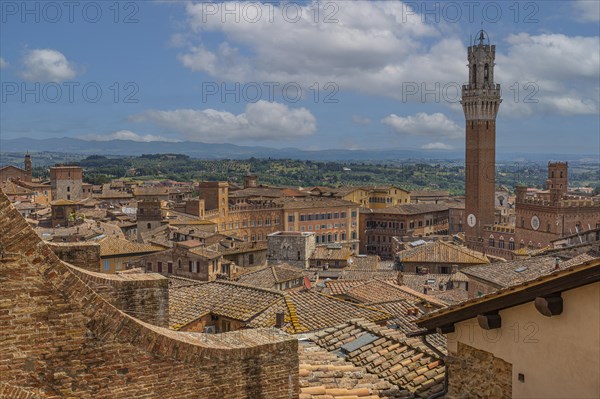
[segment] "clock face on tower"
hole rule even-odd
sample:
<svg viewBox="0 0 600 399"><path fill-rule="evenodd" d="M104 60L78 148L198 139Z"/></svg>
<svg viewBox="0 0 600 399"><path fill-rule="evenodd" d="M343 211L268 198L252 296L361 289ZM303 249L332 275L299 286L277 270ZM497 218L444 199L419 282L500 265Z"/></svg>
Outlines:
<svg viewBox="0 0 600 399"><path fill-rule="evenodd" d="M476 218L474 214L469 214L467 218L467 223L469 227L474 227L476 224Z"/></svg>
<svg viewBox="0 0 600 399"><path fill-rule="evenodd" d="M540 226L540 221L538 217L534 215L531 219L531 226L534 230L538 230Z"/></svg>

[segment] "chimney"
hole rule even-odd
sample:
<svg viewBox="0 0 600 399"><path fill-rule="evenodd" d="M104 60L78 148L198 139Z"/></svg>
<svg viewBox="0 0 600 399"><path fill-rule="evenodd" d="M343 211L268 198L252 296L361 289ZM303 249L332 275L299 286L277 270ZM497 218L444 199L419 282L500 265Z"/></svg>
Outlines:
<svg viewBox="0 0 600 399"><path fill-rule="evenodd" d="M403 280L403 273L401 272L399 272L397 276L397 284L401 286L402 285L404 285Z"/></svg>
<svg viewBox="0 0 600 399"><path fill-rule="evenodd" d="M560 258L558 257L555 258L555 263L554 270L560 270Z"/></svg>
<svg viewBox="0 0 600 399"><path fill-rule="evenodd" d="M428 288L429 287L425 286L423 288L423 293L426 294L428 293Z"/></svg>
<svg viewBox="0 0 600 399"><path fill-rule="evenodd" d="M276 313L276 318L275 327L278 328L282 328L284 324L284 316L285 316L283 311L280 311Z"/></svg>

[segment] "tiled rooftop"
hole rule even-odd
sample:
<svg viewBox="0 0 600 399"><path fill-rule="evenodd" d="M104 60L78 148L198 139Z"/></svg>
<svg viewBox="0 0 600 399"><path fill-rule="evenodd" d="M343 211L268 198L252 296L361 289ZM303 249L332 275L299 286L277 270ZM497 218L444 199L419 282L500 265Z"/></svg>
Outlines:
<svg viewBox="0 0 600 399"><path fill-rule="evenodd" d="M410 392L401 389L374 374L369 373L365 367L356 365L342 357L321 347L310 341L299 341L299 380L300 392L299 399L375 399L379 398L396 399L410 397Z"/></svg>
<svg viewBox="0 0 600 399"><path fill-rule="evenodd" d="M276 265L272 266L268 266L252 272L246 273L240 276L237 281L252 286L270 289L277 289L277 284L288 281L299 279L303 279L304 275L301 269L286 265Z"/></svg>
<svg viewBox="0 0 600 399"><path fill-rule="evenodd" d="M398 276L399 271L393 270L374 270L376 271L369 270L349 268L345 268L339 276L339 280L366 280L375 278L380 279L391 279L396 280Z"/></svg>
<svg viewBox="0 0 600 399"><path fill-rule="evenodd" d="M484 254L464 247L438 240L432 243L425 244L412 249L402 251L397 254L398 258L403 262L428 263L441 263L464 264L486 264L490 262Z"/></svg>
<svg viewBox="0 0 600 399"><path fill-rule="evenodd" d="M345 356L346 361L351 362L355 365L364 367L368 372L376 375L401 388L409 391L417 397L426 398L432 394L443 389L445 367L437 354L416 338L408 338L401 332L384 327L362 320L352 320L334 327L315 333L313 339L315 343L331 352L335 351ZM364 345L344 346L367 334L374 336L375 340Z"/></svg>
<svg viewBox="0 0 600 399"><path fill-rule="evenodd" d="M558 265L558 269L555 269L556 258L551 256L541 256L507 262L500 262L489 265L475 266L466 268L461 270L465 275L483 280L498 286L498 288L503 288L523 283L551 273L557 270L562 270L574 265L599 258L596 253L585 253L577 256L569 260L561 260Z"/></svg>
<svg viewBox="0 0 600 399"><path fill-rule="evenodd" d="M278 301L263 313L249 323L249 327L274 327L277 312L284 312L285 320L284 331L293 334L315 331L334 326L352 318L363 318L370 321L383 323L390 318L389 314L372 307L352 303L314 292L306 291L294 291L286 293L284 298Z"/></svg>
<svg viewBox="0 0 600 399"><path fill-rule="evenodd" d="M444 203L437 204L431 203L420 203L410 204L401 204L389 207L373 209L369 208L361 208L361 212L366 214L371 213L391 214L404 215L414 215L426 213L445 211L449 209L448 204Z"/></svg>
<svg viewBox="0 0 600 399"><path fill-rule="evenodd" d="M216 281L203 284L171 286L169 290L169 325L171 329L177 330L206 314L210 313L242 321L247 321L282 299L282 293L224 281Z"/></svg>
<svg viewBox="0 0 600 399"><path fill-rule="evenodd" d="M165 248L156 245L139 243L116 237L108 237L103 239L99 242L100 250L100 256L132 255L149 253L161 251Z"/></svg>
<svg viewBox="0 0 600 399"><path fill-rule="evenodd" d="M310 258L312 259L325 260L330 260L334 261L336 260L345 261L349 259L353 252L350 248L346 247L338 247L318 246L313 253Z"/></svg>

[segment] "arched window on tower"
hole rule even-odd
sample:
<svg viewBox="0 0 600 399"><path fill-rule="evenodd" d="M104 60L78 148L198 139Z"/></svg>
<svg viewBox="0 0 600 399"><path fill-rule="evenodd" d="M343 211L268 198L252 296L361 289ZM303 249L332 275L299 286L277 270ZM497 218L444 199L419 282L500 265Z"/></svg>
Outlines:
<svg viewBox="0 0 600 399"><path fill-rule="evenodd" d="M484 67L484 83L488 83L489 79L489 65L486 63Z"/></svg>
<svg viewBox="0 0 600 399"><path fill-rule="evenodd" d="M472 70L472 83L475 84L476 84L477 80L477 66L478 65L474 64Z"/></svg>

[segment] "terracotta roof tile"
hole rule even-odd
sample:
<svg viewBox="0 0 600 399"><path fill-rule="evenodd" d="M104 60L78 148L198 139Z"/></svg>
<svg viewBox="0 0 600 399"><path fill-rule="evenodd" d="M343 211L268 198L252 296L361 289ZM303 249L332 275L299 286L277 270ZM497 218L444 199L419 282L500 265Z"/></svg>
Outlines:
<svg viewBox="0 0 600 399"><path fill-rule="evenodd" d="M346 361L365 368L368 372L376 375L401 389L407 390L417 397L427 397L443 389L443 376L445 369L437 355L416 338L407 338L403 333L362 320L353 320L334 327L315 333L313 339L315 343L331 352L339 353L345 357ZM361 337L370 338L362 344L358 343ZM442 378L436 379L441 374ZM433 385L430 380L434 381Z"/></svg>
<svg viewBox="0 0 600 399"><path fill-rule="evenodd" d="M298 279L303 279L304 275L301 269L286 265L275 265L273 266L264 267L258 270L246 273L238 277L237 281L252 286L270 289L277 289L277 284Z"/></svg>
<svg viewBox="0 0 600 399"><path fill-rule="evenodd" d="M203 315L210 313L242 321L248 321L265 310L283 297L282 293L248 286L236 283L220 281L206 283L172 286L169 290L169 325L171 329L177 330L194 321Z"/></svg>
<svg viewBox="0 0 600 399"><path fill-rule="evenodd" d="M108 237L103 239L99 242L100 250L100 256L103 257L108 256L145 254L164 250L164 248L159 246L133 242L125 239L114 237Z"/></svg>
<svg viewBox="0 0 600 399"><path fill-rule="evenodd" d="M397 256L400 261L404 263L410 262L423 264L432 263L472 264L486 264L490 263L485 254L464 247L438 240L432 243L425 244L415 248L399 252Z"/></svg>
<svg viewBox="0 0 600 399"><path fill-rule="evenodd" d="M286 293L284 299L277 302L250 323L249 327L273 327L275 323L276 312L283 312L285 316L285 324L283 328L286 332L294 334L314 331L334 326L351 318L363 318L375 322L384 322L390 318L390 314L368 306L355 304L322 294L308 291L292 291Z"/></svg>

